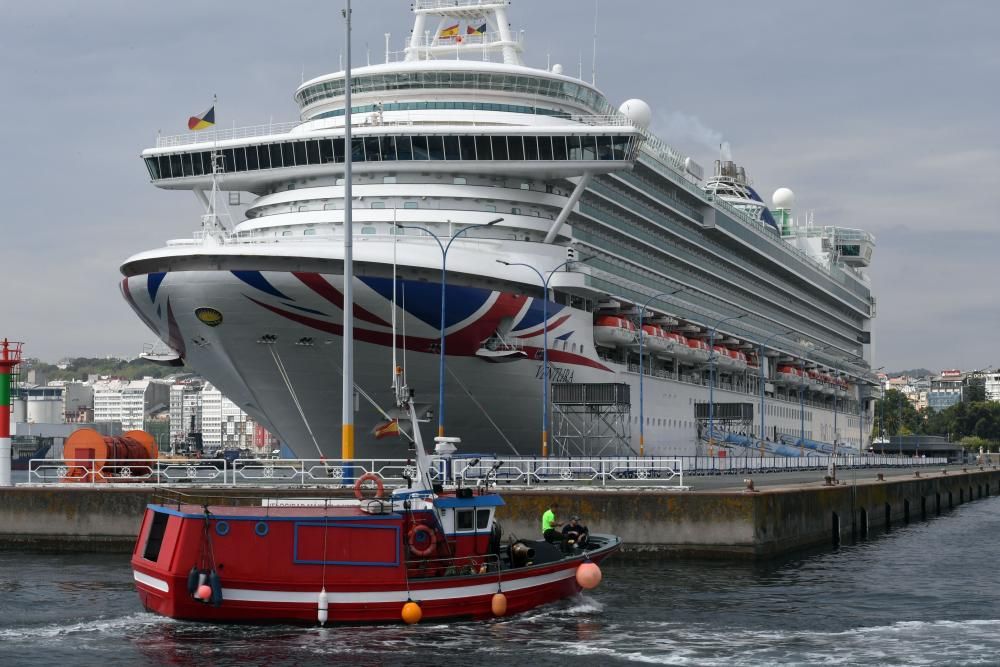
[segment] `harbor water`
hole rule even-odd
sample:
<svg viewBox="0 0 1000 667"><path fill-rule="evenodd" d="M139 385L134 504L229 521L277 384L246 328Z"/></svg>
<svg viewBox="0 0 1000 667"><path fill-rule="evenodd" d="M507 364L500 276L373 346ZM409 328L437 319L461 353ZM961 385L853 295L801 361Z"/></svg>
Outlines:
<svg viewBox="0 0 1000 667"><path fill-rule="evenodd" d="M145 612L138 604L126 555L63 555L0 551L0 665L200 665L437 665L451 663L486 665L609 665L633 663L679 665L892 665L997 664L1000 647L1000 589L995 567L1000 561L1000 497L959 506L947 516L899 527L859 543L765 565L683 561L606 563L604 583L596 591L519 616L490 622L330 628L220 626L173 621Z"/></svg>

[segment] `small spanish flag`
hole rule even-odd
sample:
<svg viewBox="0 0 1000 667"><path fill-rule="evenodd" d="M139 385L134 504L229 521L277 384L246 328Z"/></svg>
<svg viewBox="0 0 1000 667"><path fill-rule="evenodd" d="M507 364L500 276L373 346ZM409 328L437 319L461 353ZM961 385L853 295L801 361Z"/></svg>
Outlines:
<svg viewBox="0 0 1000 667"><path fill-rule="evenodd" d="M400 435L398 420L395 419L378 425L373 429L373 434L376 439L381 439Z"/></svg>
<svg viewBox="0 0 1000 667"><path fill-rule="evenodd" d="M439 37L448 39L457 37L459 34L459 24L455 24L455 25L442 29L439 34Z"/></svg>
<svg viewBox="0 0 1000 667"><path fill-rule="evenodd" d="M467 26L467 34L471 35L478 34L483 34L486 32L488 25L485 23L478 27L475 27L471 24Z"/></svg>
<svg viewBox="0 0 1000 667"><path fill-rule="evenodd" d="M210 109L200 115L190 117L188 121L188 129L195 131L205 129L214 125L215 123L215 108L214 104Z"/></svg>

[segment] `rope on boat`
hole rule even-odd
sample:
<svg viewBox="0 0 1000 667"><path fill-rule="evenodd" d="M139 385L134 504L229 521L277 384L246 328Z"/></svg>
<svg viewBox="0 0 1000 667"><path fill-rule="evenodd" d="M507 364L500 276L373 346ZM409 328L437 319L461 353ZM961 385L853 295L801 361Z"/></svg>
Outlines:
<svg viewBox="0 0 1000 667"><path fill-rule="evenodd" d="M286 370L277 353L274 345L270 345L269 348L274 359L279 372L299 413L320 457L323 458L323 453L314 434L293 388Z"/></svg>

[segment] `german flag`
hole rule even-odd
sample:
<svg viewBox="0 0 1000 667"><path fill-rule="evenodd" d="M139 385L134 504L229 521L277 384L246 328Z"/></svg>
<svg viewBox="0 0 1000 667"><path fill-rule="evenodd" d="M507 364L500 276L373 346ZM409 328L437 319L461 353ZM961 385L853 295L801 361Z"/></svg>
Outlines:
<svg viewBox="0 0 1000 667"><path fill-rule="evenodd" d="M452 26L442 29L439 34L439 37L443 39L453 39L459 35L459 24L456 23Z"/></svg>
<svg viewBox="0 0 1000 667"><path fill-rule="evenodd" d="M188 121L188 129L195 131L205 129L215 125L215 110L214 105L201 115L190 117Z"/></svg>
<svg viewBox="0 0 1000 667"><path fill-rule="evenodd" d="M397 419L377 425L373 430L373 434L376 439L382 439L387 437L400 436L400 431Z"/></svg>
<svg viewBox="0 0 1000 667"><path fill-rule="evenodd" d="M478 27L475 27L471 24L467 26L467 35L480 35L484 34L487 30L488 24L485 23Z"/></svg>

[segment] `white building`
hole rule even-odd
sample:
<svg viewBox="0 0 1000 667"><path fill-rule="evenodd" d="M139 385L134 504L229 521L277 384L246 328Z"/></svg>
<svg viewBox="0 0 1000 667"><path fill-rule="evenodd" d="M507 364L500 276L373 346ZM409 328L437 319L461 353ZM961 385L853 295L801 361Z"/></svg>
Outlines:
<svg viewBox="0 0 1000 667"><path fill-rule="evenodd" d="M170 442L173 447L185 442L188 433L202 431L202 398L203 382L199 380L189 380L176 383L170 386Z"/></svg>
<svg viewBox="0 0 1000 667"><path fill-rule="evenodd" d="M985 381L985 392L986 400L1000 402L1000 372L992 372L984 375Z"/></svg>
<svg viewBox="0 0 1000 667"><path fill-rule="evenodd" d="M252 449L254 440L254 423L237 405L227 398L213 385L206 383L201 391L201 419L204 448L206 453L213 453L221 449Z"/></svg>
<svg viewBox="0 0 1000 667"><path fill-rule="evenodd" d="M169 383L151 378L133 381L113 380L99 381L94 384L94 422L120 421L124 430L141 430L146 428L146 419L154 412L161 411L169 406Z"/></svg>

